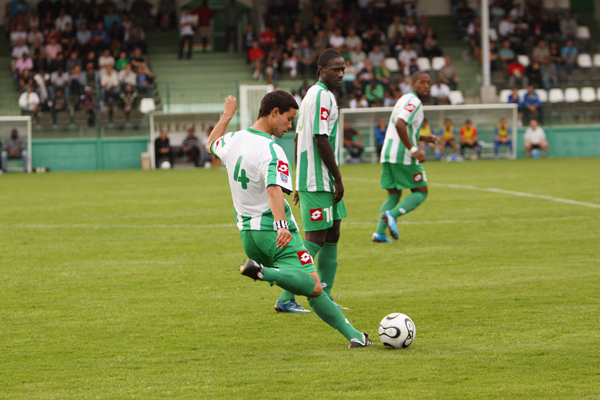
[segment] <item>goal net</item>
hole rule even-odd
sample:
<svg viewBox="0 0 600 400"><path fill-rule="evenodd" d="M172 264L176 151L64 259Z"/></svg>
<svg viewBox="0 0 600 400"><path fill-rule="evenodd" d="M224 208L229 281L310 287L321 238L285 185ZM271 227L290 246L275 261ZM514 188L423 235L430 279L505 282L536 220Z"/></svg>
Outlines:
<svg viewBox="0 0 600 400"><path fill-rule="evenodd" d="M515 104L473 104L471 105L423 106L425 118L431 126L433 132L438 134L443 125L445 120L449 119L456 130L456 144L459 148L459 133L466 120L470 120L477 130L479 143L482 148L482 157L494 157L494 146L496 127L501 119L505 120L510 130L512 141L512 147L509 152L508 146L501 146L499 150L499 157L515 159L516 155L518 110ZM378 107L373 108L341 109L340 116L340 134L343 134L344 121L348 121L353 129L363 134L365 151L366 155L363 159L369 158L373 162L377 162L378 158L376 138L374 132L382 117L387 127L393 107ZM431 148L426 148L426 156L433 158L435 154ZM468 149L466 156L471 155L472 150ZM446 149L446 155L450 154L450 149ZM341 157L341 162L345 163L345 157ZM342 147L340 154L345 154Z"/></svg>
<svg viewBox="0 0 600 400"><path fill-rule="evenodd" d="M25 168L28 172L32 172L32 133L31 116L4 116L0 118L0 141L2 144L2 154L6 151L5 140L10 137L13 130L16 130L19 138L23 139L24 143L24 150L23 158L13 158L8 155L3 154L2 158L7 157L7 171L23 171Z"/></svg>

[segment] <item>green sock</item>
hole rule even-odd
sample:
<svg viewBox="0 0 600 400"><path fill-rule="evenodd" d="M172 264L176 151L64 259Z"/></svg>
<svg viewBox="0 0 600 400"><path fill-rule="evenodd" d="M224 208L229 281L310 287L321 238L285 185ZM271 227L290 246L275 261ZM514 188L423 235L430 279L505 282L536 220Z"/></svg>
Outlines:
<svg viewBox="0 0 600 400"><path fill-rule="evenodd" d="M415 192L405 198L400 204L400 206L391 210L391 213L393 217L397 218L415 209L427 198L427 194L422 192Z"/></svg>
<svg viewBox="0 0 600 400"><path fill-rule="evenodd" d="M400 200L401 195L393 195L389 194L387 199L381 207L380 210L377 228L376 232L381 235L385 234L387 225L381 218L381 214L386 211L393 209L397 205Z"/></svg>
<svg viewBox="0 0 600 400"><path fill-rule="evenodd" d="M285 269L269 268L265 267L263 271L263 281L271 282L292 293L297 295L308 296L312 294L314 290L315 282L314 278L307 272L299 269Z"/></svg>
<svg viewBox="0 0 600 400"><path fill-rule="evenodd" d="M329 243L325 242L319 253L318 272L324 292L331 297L331 291L334 281L338 264L337 255L337 243Z"/></svg>
<svg viewBox="0 0 600 400"><path fill-rule="evenodd" d="M313 258L314 259L321 248L322 247L312 242L308 241L305 240L303 243L305 247ZM290 292L291 291L284 290L280 296L279 299L282 303L285 303L289 301L293 298L294 298L294 293Z"/></svg>
<svg viewBox="0 0 600 400"><path fill-rule="evenodd" d="M354 338L362 341L362 333L357 330L350 324L341 311L331 300L327 294L324 291L318 298L309 298L309 304L317 315L325 322L341 333L345 337L346 337L349 341Z"/></svg>

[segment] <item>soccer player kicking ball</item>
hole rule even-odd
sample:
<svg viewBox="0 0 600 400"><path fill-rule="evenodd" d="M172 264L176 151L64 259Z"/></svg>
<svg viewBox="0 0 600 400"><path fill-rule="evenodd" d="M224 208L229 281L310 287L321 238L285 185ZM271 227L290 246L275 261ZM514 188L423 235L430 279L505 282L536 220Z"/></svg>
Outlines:
<svg viewBox="0 0 600 400"><path fill-rule="evenodd" d="M301 104L297 125L296 148L296 163L297 167L295 204L300 203L305 238L304 245L312 257L316 259L320 279L325 293L330 297L338 265L337 252L337 245L340 235L341 219L347 216L343 200L344 188L339 167L339 141L338 108L333 90L341 85L345 69L345 63L341 54L333 49L327 49L320 54L318 61L318 69L319 81L309 89ZM293 293L284 290L274 308L280 312L304 313L308 311L295 301Z"/></svg>
<svg viewBox="0 0 600 400"><path fill-rule="evenodd" d="M428 73L420 71L411 75L412 91L401 97L396 104L392 112L386 134L381 155L382 170L381 181L381 188L388 190L388 198L380 209L381 213L376 232L372 236L373 242L392 242L385 234L387 226L391 237L396 240L399 236L396 219L418 207L427 197L428 193L426 175L421 164L426 161L425 155L417 149L417 142L422 141L435 144L438 139L435 135L419 136L424 116L422 101L428 97L431 81ZM411 189L412 193L408 196L398 205L401 197L402 189Z"/></svg>
<svg viewBox="0 0 600 400"><path fill-rule="evenodd" d="M227 170L238 226L243 247L249 258L239 267L239 272L255 280L267 281L295 294L309 297L310 305L318 316L350 341L350 348L365 347L374 343L365 335L352 326L322 288L312 257L303 245L296 223L283 193L290 194L293 190L288 160L282 148L271 140L271 135L281 137L291 126L298 107L294 98L286 92L279 90L268 94L262 100L258 119L252 127L224 135L226 128L236 111L237 105L235 98L231 96L227 97L224 107L224 113L208 138L206 150L220 158Z"/></svg>

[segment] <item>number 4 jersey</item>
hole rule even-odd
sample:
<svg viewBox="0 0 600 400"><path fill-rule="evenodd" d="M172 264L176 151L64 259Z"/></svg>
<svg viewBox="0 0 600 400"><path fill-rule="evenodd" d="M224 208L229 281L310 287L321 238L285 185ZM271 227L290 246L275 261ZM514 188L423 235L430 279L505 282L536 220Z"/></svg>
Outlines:
<svg viewBox="0 0 600 400"><path fill-rule="evenodd" d="M288 161L283 149L272 141L269 134L250 128L241 131L229 133L214 141L211 147L211 152L221 159L224 166L226 167L236 215L237 225L240 230L250 230L275 231L275 221L268 202L267 187L273 185L280 186L284 192L288 194L292 192L292 176ZM290 231L297 231L297 225L287 201L284 198L286 215Z"/></svg>

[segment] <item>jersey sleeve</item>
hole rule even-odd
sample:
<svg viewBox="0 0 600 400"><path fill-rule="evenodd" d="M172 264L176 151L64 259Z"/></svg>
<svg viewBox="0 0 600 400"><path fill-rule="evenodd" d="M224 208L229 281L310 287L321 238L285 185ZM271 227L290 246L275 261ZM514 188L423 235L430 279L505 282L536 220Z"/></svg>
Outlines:
<svg viewBox="0 0 600 400"><path fill-rule="evenodd" d="M315 106L313 121L313 135L323 135L330 136L331 132L329 132L329 120L332 104L332 103L327 91L321 90L318 94L316 99Z"/></svg>
<svg viewBox="0 0 600 400"><path fill-rule="evenodd" d="M285 193L289 194L293 191L291 171L287 157L282 148L276 144L270 142L270 157L262 163L261 170L261 174L266 186L270 186L275 185L280 186Z"/></svg>
<svg viewBox="0 0 600 400"><path fill-rule="evenodd" d="M222 161L225 150L226 137L231 135L229 134L225 134L227 135L222 136L214 141L211 145L211 153L216 156L220 159L221 159Z"/></svg>
<svg viewBox="0 0 600 400"><path fill-rule="evenodd" d="M413 116L420 107L421 103L417 97L413 97L402 109L398 110L396 121L393 122L396 123L398 119L402 119L408 124L411 120Z"/></svg>

